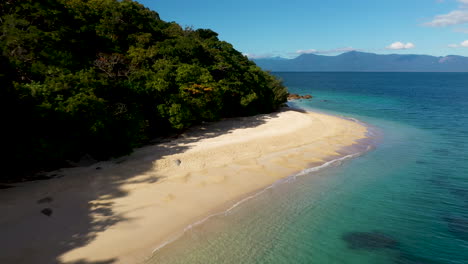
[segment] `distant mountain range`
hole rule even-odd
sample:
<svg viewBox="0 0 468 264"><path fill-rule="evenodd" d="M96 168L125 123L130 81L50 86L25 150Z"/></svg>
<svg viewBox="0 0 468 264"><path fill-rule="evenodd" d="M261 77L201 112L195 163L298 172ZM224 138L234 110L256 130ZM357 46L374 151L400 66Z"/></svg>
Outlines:
<svg viewBox="0 0 468 264"><path fill-rule="evenodd" d="M397 54L383 55L362 52L352 51L335 56L328 56L312 54L303 54L293 59L286 59L277 57L271 58L254 59L253 61L259 66L265 70L276 71L312 72L323 71L340 71L363 72L468 72L468 57L450 55L443 57L438 57L426 55L399 55Z"/></svg>

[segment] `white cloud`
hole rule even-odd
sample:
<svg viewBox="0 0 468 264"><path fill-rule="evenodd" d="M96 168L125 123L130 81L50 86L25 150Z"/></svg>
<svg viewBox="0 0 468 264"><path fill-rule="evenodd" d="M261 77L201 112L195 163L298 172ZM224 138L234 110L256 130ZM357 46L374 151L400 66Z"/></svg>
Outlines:
<svg viewBox="0 0 468 264"><path fill-rule="evenodd" d="M468 47L468 40L466 40L464 41L459 44L449 44L448 47L453 48Z"/></svg>
<svg viewBox="0 0 468 264"><path fill-rule="evenodd" d="M350 47L343 47L345 48L340 48L328 50L321 51L318 53L322 54L335 53L344 52L357 51L357 49Z"/></svg>
<svg viewBox="0 0 468 264"><path fill-rule="evenodd" d="M431 21L423 24L423 25L431 27L444 27L452 25L456 25L468 23L468 0L457 0L457 2L461 3L457 10L454 10L446 14L436 15Z"/></svg>
<svg viewBox="0 0 468 264"><path fill-rule="evenodd" d="M346 47L342 48L339 48L327 50L315 50L317 49L300 50L296 51L296 54L327 54L336 53L353 51L357 51L357 49L350 47Z"/></svg>
<svg viewBox="0 0 468 264"><path fill-rule="evenodd" d="M456 10L446 14L434 16L436 17L430 22L424 23L424 25L432 27L445 27L445 26L461 24L468 23L468 10Z"/></svg>
<svg viewBox="0 0 468 264"><path fill-rule="evenodd" d="M274 57L275 55L271 53L260 54L248 53L243 53L243 55L248 57L250 59L258 59Z"/></svg>
<svg viewBox="0 0 468 264"><path fill-rule="evenodd" d="M313 49L309 49L305 50L297 50L296 53L299 54L310 54L315 53L319 50Z"/></svg>
<svg viewBox="0 0 468 264"><path fill-rule="evenodd" d="M415 48L415 45L412 43L408 43L405 45L405 49L410 49Z"/></svg>
<svg viewBox="0 0 468 264"><path fill-rule="evenodd" d="M406 49L410 49L415 48L415 45L413 43L409 42L405 44L406 43L399 42L395 42L390 45L386 47L386 49L397 50Z"/></svg>

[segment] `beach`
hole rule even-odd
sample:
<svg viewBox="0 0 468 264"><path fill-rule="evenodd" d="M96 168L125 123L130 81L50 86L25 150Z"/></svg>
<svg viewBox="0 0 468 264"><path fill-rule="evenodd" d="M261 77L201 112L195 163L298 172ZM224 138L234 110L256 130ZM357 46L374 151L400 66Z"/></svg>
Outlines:
<svg viewBox="0 0 468 264"><path fill-rule="evenodd" d="M289 110L243 118L233 118L214 123L207 123L193 128L174 139L156 143L139 149L129 156L81 167L63 169L49 173L60 176L50 180L17 184L18 187L1 190L0 195L0 229L1 263L142 263L157 248L181 234L190 225L231 207L241 200L265 188L282 179L312 167L353 154L351 147L367 137L367 127L351 120L319 113Z"/></svg>

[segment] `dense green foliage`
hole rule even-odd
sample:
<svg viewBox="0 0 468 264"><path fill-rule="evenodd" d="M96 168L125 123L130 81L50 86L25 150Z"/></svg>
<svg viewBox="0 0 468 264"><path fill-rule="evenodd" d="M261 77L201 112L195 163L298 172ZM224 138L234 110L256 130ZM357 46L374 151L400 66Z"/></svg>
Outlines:
<svg viewBox="0 0 468 264"><path fill-rule="evenodd" d="M227 43L218 39L216 33L207 29L183 29L178 24L161 21L158 14L131 0L6 0L0 3L1 34L0 39L0 90L2 129L8 135L4 140L7 166L22 161L23 166L15 169L25 169L25 163L33 170L61 164L66 160L76 159L85 154L101 159L128 153L133 148L146 142L149 138L181 130L199 122L215 120L224 117L270 112L278 108L286 99L287 92L281 82L262 70Z"/></svg>

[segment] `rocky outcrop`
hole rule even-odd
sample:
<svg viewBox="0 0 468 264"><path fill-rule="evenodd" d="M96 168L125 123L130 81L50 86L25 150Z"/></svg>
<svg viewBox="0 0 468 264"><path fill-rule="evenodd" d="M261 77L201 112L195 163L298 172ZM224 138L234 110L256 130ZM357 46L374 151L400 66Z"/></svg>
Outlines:
<svg viewBox="0 0 468 264"><path fill-rule="evenodd" d="M290 100L306 99L310 99L313 97L310 95L305 95L293 94L289 93L287 99Z"/></svg>

